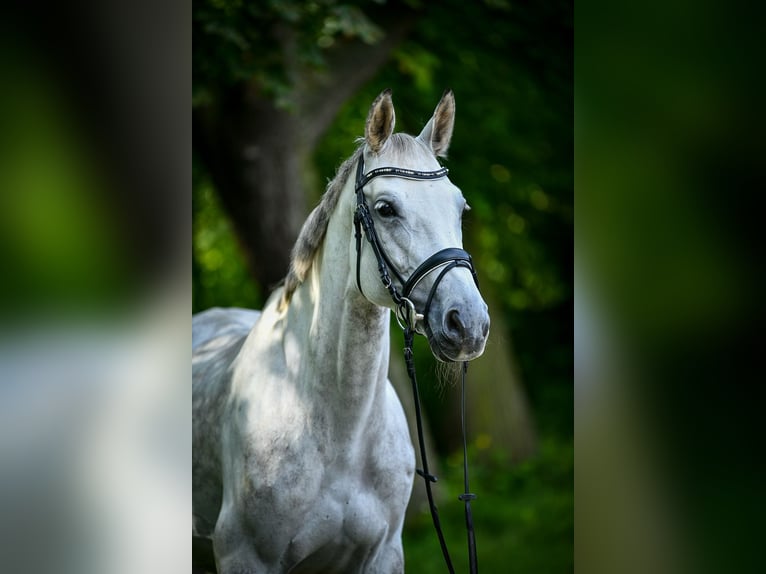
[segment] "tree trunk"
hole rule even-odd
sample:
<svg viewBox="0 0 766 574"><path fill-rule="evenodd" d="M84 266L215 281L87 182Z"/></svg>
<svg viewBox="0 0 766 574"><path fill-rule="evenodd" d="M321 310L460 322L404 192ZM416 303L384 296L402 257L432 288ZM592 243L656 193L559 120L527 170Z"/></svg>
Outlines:
<svg viewBox="0 0 766 574"><path fill-rule="evenodd" d="M194 115L194 146L207 169L222 203L233 223L252 272L262 289L268 292L286 275L290 251L306 215L306 195L302 178L308 163L308 150L302 141L298 119L294 114L276 108L273 103L260 97L244 85L231 90L217 107L198 110Z"/></svg>

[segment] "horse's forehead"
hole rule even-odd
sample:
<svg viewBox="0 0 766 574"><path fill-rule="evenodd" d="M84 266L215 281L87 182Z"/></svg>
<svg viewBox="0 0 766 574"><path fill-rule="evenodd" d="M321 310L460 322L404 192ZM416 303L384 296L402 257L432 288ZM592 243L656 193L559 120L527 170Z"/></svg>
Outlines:
<svg viewBox="0 0 766 574"><path fill-rule="evenodd" d="M365 158L368 169L389 166L425 171L437 170L441 167L433 153L428 147L416 138L403 133L398 133L393 135L389 143L380 154L369 156Z"/></svg>
<svg viewBox="0 0 766 574"><path fill-rule="evenodd" d="M394 167L419 171L436 171L442 167L434 155L415 139L405 134L394 134L401 137L391 147L384 152L365 160L365 171L369 172L374 169L382 167ZM427 202L463 197L460 189L451 182L447 176L434 180L422 180L383 176L374 178L370 182L374 195L385 192L403 193L407 195L409 200L415 200L422 199ZM450 200L445 203L450 204Z"/></svg>

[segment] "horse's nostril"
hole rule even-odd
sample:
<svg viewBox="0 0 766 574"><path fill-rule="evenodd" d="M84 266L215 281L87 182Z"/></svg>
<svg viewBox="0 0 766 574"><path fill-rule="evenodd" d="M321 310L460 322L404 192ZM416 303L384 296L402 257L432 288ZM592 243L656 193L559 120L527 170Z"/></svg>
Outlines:
<svg viewBox="0 0 766 574"><path fill-rule="evenodd" d="M489 321L486 321L483 326L482 333L484 338L486 338L488 336L489 328Z"/></svg>
<svg viewBox="0 0 766 574"><path fill-rule="evenodd" d="M462 339L465 337L465 326L462 321L458 310L454 309L447 313L445 322L447 331L453 338Z"/></svg>

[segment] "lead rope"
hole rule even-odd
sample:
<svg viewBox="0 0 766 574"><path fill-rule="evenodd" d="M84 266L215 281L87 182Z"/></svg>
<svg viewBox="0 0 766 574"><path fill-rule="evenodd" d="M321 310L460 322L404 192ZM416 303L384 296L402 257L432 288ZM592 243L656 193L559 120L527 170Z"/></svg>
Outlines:
<svg viewBox="0 0 766 574"><path fill-rule="evenodd" d="M407 325L404 330L404 355L407 371L411 382L414 398L419 447L423 469L415 469L418 474L423 477L433 523L437 534L443 555L450 574L455 574L454 570L441 527L438 511L433 498L431 483L437 482L437 476L431 475L429 471L425 445L419 393L414 362L413 347L414 333L411 327Z"/></svg>
<svg viewBox="0 0 766 574"><path fill-rule="evenodd" d="M457 498L465 503L465 513L467 537L469 556L469 568L470 574L476 574L478 570L475 537L470 501L476 499L476 495L470 492L468 474L468 467L466 419L466 376L468 365L467 361L462 363L461 392L461 415L463 442L463 461L464 483L464 493Z"/></svg>
<svg viewBox="0 0 766 574"><path fill-rule="evenodd" d="M414 362L413 348L414 332L408 324L404 330L404 356L408 375L410 379L413 392L419 447L423 469L416 469L417 474L423 477L432 519L446 564L450 574L456 574L453 566L442 530L438 510L434 501L431 484L437 481L437 477L429 473L424 437L419 393ZM478 574L478 569L475 536L470 500L476 500L476 495L470 492L469 486L466 429L466 383L467 363L463 361L461 370L462 374L461 383L461 412L463 451L464 492L457 497L464 502L469 559L469 574Z"/></svg>

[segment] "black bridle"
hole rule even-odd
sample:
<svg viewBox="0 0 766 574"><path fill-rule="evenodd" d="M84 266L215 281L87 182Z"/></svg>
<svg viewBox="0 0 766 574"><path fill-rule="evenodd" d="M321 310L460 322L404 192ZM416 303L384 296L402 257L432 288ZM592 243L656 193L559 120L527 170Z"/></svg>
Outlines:
<svg viewBox="0 0 766 574"><path fill-rule="evenodd" d="M377 260L380 278L396 306L396 318L404 333L404 356L413 391L419 444L423 469L417 469L417 473L423 478L433 522L449 572L455 573L442 531L437 508L434 501L430 483L437 482L437 477L429 473L424 440L421 409L412 348L417 321L423 321L428 329L428 317L431 304L437 288L446 273L459 266L469 269L478 288L478 280L471 256L461 248L445 248L430 256L405 280L387 255L380 242L363 191L366 184L375 177L396 177L417 180L433 180L446 177L449 169L443 168L433 171L419 171L394 167L381 167L364 174L364 157L362 152L357 165L355 190L357 202L354 218L357 257L356 280L359 291L364 295L361 285L360 272L363 230ZM468 363L462 362L461 414L463 443L464 491L458 498L464 502L469 556L470 574L478 573L474 528L470 502L477 496L469 491L465 418L465 380ZM433 283L422 314L418 313L410 297L416 286L428 275L439 268L442 268ZM392 282L391 273L399 283L401 290Z"/></svg>

